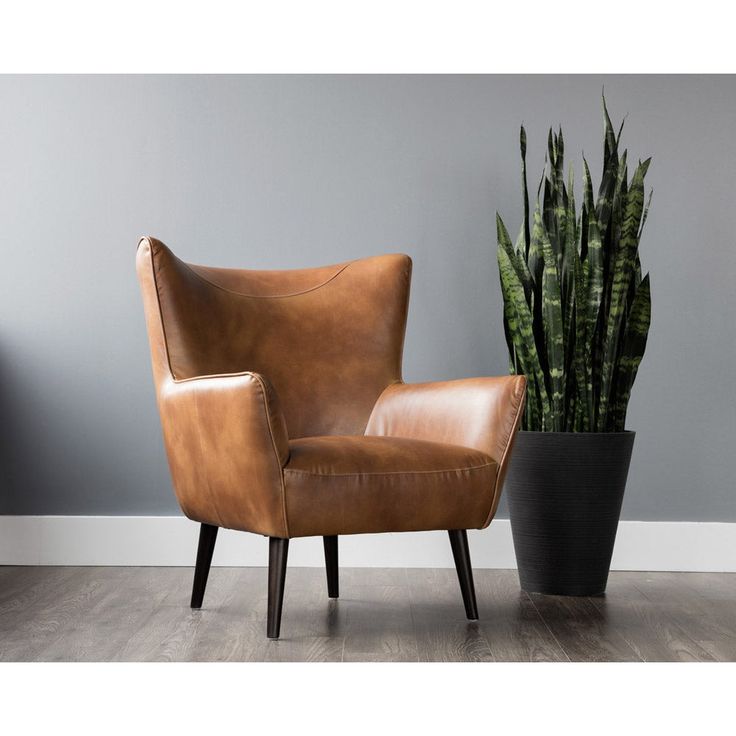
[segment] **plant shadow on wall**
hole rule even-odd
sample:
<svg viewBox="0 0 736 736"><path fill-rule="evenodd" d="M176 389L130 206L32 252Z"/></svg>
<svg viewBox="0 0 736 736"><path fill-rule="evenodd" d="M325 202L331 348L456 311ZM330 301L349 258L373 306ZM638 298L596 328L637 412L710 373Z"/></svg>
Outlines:
<svg viewBox="0 0 736 736"><path fill-rule="evenodd" d="M532 218L530 212L526 163L526 134L522 125L520 136L523 195L523 224L515 247L501 218L497 214L498 262L504 301L504 325L510 358L510 373L525 374L528 382L526 409L507 484L510 515L522 587L527 591L576 595L597 595L605 589L635 433L625 431L626 413L632 386L645 349L651 316L650 275L643 276L638 249L652 196L645 198L645 178L651 159L638 162L629 180L626 149L619 155L623 122L616 133L603 98L604 150L602 179L595 199L588 162L583 158L582 208L576 211L572 165L565 184L563 132L549 132L547 156Z"/></svg>

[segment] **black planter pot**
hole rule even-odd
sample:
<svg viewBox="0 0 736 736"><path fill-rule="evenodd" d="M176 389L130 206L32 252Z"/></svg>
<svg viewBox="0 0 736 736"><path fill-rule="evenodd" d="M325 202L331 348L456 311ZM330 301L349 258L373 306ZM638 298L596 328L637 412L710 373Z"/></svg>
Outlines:
<svg viewBox="0 0 736 736"><path fill-rule="evenodd" d="M521 431L516 439L505 485L521 586L524 591L550 594L580 596L600 595L605 591L634 440L635 432L605 433L566 433Z"/></svg>

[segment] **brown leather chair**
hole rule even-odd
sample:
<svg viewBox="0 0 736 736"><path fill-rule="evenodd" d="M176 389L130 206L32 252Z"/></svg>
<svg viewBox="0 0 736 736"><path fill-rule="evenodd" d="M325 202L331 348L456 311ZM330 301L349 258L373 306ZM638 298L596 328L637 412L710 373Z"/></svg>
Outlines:
<svg viewBox="0 0 736 736"><path fill-rule="evenodd" d="M174 488L184 514L201 525L191 605L200 608L219 527L259 533L270 538L267 636L278 638L289 540L296 537L323 536L329 597L338 597L337 534L448 530L468 619L478 618L465 529L487 527L495 512L525 396L525 379L519 375L406 385L402 382L401 368L412 262L407 255L385 255L319 268L279 271L230 270L183 263L161 242L147 236L138 243L137 271L142 290L159 409Z"/></svg>

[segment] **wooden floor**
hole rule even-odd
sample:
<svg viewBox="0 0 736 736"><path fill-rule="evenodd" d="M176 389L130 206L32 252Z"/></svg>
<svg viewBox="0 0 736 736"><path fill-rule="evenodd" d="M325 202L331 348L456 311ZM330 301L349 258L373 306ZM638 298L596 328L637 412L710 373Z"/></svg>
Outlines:
<svg viewBox="0 0 736 736"><path fill-rule="evenodd" d="M261 568L213 568L202 611L188 608L192 568L0 567L0 661L727 661L736 661L736 574L686 573L612 573L605 598L563 598L521 593L515 571L475 570L480 622L466 622L454 569L340 569L340 600L329 601L322 569L290 568L287 576L281 639L273 642L265 638L266 604L266 570Z"/></svg>

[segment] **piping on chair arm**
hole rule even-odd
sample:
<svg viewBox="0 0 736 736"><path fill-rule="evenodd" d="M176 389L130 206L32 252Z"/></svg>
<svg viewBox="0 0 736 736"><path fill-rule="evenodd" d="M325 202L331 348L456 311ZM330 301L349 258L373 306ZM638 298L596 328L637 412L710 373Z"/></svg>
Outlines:
<svg viewBox="0 0 736 736"><path fill-rule="evenodd" d="M285 422L273 387L262 375L249 372L164 381L159 390L159 403L166 448L177 497L184 513L194 521L284 538L289 536L285 512L282 469L288 461L289 447Z"/></svg>
<svg viewBox="0 0 736 736"><path fill-rule="evenodd" d="M395 383L386 388L377 400L364 434L402 437L465 446L483 451L499 464L488 525L497 506L513 441L521 419L525 398L526 380L524 376L511 376L476 378L414 384Z"/></svg>

